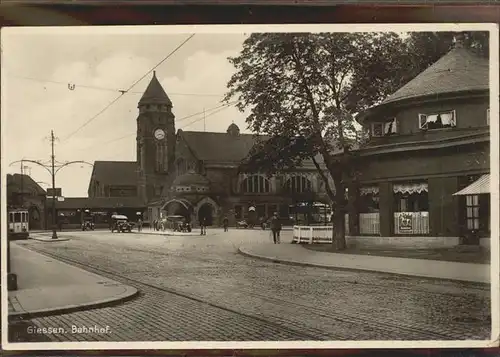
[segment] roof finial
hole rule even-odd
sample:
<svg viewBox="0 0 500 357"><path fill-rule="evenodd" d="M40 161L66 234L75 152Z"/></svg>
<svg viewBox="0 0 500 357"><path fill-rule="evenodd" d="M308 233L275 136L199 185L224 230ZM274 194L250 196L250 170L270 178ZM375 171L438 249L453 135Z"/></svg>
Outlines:
<svg viewBox="0 0 500 357"><path fill-rule="evenodd" d="M153 77L156 77L156 72L157 71L153 70Z"/></svg>

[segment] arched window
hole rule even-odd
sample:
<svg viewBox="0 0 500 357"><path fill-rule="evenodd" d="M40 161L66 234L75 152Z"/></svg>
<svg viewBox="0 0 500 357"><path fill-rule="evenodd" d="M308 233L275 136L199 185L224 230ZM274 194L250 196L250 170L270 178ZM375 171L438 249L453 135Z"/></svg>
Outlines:
<svg viewBox="0 0 500 357"><path fill-rule="evenodd" d="M177 161L177 175L179 176L184 174L185 172L186 174L187 168L186 162L183 158L179 158Z"/></svg>
<svg viewBox="0 0 500 357"><path fill-rule="evenodd" d="M165 149L164 145L161 144L157 144L156 147L156 171L159 172L164 172L165 170Z"/></svg>
<svg viewBox="0 0 500 357"><path fill-rule="evenodd" d="M261 175L253 175L244 179L241 184L241 191L245 193L270 193L270 183L268 179Z"/></svg>
<svg viewBox="0 0 500 357"><path fill-rule="evenodd" d="M284 187L286 192L293 193L298 193L311 192L312 190L312 184L310 180L303 176L293 176L288 179L285 183Z"/></svg>

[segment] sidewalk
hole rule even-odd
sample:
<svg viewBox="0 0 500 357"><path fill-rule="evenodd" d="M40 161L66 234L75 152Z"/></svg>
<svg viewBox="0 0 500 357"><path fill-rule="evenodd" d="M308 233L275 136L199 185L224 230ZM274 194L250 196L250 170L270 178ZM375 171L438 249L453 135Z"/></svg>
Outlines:
<svg viewBox="0 0 500 357"><path fill-rule="evenodd" d="M490 265L482 264L463 263L429 260L375 256L320 252L306 249L297 244L291 244L283 243L278 245L269 243L261 244L244 245L239 248L239 253L255 258L290 264L334 269L335 268L371 271L421 277L484 283L490 283Z"/></svg>
<svg viewBox="0 0 500 357"><path fill-rule="evenodd" d="M118 302L134 297L139 292L135 288L86 271L44 255L22 247L12 242L11 246L12 272L17 274L18 284L18 290L9 292L8 296L9 304L9 317L30 318L34 316L57 314L83 310Z"/></svg>
<svg viewBox="0 0 500 357"><path fill-rule="evenodd" d="M192 232L175 232L170 230L160 231L151 230L147 228L141 231L133 230L132 233L139 234L149 234L153 235L172 236L184 236L203 237L200 233L200 229L193 229ZM210 235L215 234L213 231L207 230L207 236Z"/></svg>

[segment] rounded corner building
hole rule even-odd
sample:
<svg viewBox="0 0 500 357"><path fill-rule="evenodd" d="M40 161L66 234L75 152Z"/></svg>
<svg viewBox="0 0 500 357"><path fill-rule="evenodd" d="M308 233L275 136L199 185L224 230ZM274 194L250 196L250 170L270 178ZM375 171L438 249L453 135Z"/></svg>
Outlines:
<svg viewBox="0 0 500 357"><path fill-rule="evenodd" d="M489 176L490 168L489 61L458 44L453 49L379 104L359 114L356 119L369 134L369 139L359 150L359 179L353 192L355 204L348 215L350 235L387 236L408 236L408 243L418 245L419 237L425 242L431 242L431 237L441 241L451 238L454 242L459 237L469 233L485 238L490 237L490 200Z"/></svg>

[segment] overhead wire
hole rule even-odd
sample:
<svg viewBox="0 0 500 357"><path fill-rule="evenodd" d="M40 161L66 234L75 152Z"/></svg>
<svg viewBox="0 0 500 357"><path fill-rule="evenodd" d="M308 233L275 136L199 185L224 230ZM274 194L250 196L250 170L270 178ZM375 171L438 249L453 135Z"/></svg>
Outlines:
<svg viewBox="0 0 500 357"><path fill-rule="evenodd" d="M80 84L69 81L67 82L50 80L28 77L13 75L12 74L9 76L16 78L28 80L42 83L46 83L70 86L74 84L74 89L70 90L75 90L78 88L106 91L113 92L117 92L121 93L127 91L118 89ZM169 92L169 95L178 96L184 96L207 97L220 97L222 94L198 93L183 93ZM143 94L143 92L135 91L129 91L126 93L133 94Z"/></svg>
<svg viewBox="0 0 500 357"><path fill-rule="evenodd" d="M207 109L207 110L194 113L178 119L174 122L178 123L190 118L200 115L205 114L208 112L209 114L202 118L187 124L188 126L202 119L210 116L219 112L219 111L212 113L211 112L218 109L223 109L238 102L237 100L233 102L227 103ZM82 149L77 149L77 151L81 151L110 144L130 137L136 135L136 131L130 133L123 136L106 141L101 143L97 143L86 147Z"/></svg>
<svg viewBox="0 0 500 357"><path fill-rule="evenodd" d="M217 107L218 109L211 113L188 123L181 128L179 129L184 129L189 126L195 123L205 119L231 107L231 106L240 101L232 101L234 102L225 103L224 105ZM136 134L132 133L127 135L126 136L115 139L109 142L106 143L108 143L124 139L124 138L129 137Z"/></svg>
<svg viewBox="0 0 500 357"><path fill-rule="evenodd" d="M192 34L179 45L164 58L156 65L148 71L141 77L137 80L116 98L95 115L93 116L75 130L65 137L62 141L65 141L77 133L97 118L104 112L121 98L126 93L136 85L149 74L174 54L192 38L196 35Z"/></svg>

